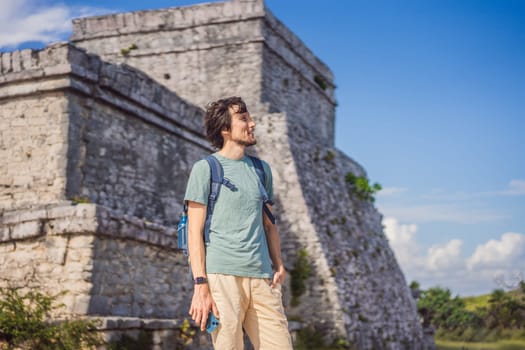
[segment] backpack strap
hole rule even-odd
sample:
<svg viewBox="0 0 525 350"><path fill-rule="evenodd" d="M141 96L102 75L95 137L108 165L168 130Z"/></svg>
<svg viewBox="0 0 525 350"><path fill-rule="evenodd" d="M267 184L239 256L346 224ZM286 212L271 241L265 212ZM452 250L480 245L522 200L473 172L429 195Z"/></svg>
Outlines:
<svg viewBox="0 0 525 350"><path fill-rule="evenodd" d="M208 163L210 167L210 190L207 207L206 217L204 231L204 236L205 242L209 242L209 234L213 212L216 203L221 189L221 185L224 185L233 191L236 191L237 189L233 183L228 179L224 178L224 174L222 166L216 157L209 155L205 158Z"/></svg>
<svg viewBox="0 0 525 350"><path fill-rule="evenodd" d="M263 200L263 208L264 212L274 225L276 221L274 216L266 204L272 205L274 204L272 200L270 200L265 187L266 181L266 176L262 162L259 158L253 156L249 156L254 166L259 179L258 184L259 190L262 196Z"/></svg>

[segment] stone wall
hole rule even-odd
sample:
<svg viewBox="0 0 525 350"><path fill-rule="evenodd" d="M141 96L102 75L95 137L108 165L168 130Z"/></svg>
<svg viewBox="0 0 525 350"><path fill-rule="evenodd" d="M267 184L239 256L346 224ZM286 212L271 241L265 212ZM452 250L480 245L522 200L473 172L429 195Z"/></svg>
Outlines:
<svg viewBox="0 0 525 350"><path fill-rule="evenodd" d="M255 110L259 104L261 73L261 37L259 24L263 11L262 3L248 2L209 3L196 6L116 14L106 16L76 19L73 23L73 33L71 40L74 44L98 55L110 62L124 62L141 70L195 105L202 106L215 99L227 95L242 95ZM121 50L136 46L125 55Z"/></svg>
<svg viewBox="0 0 525 350"><path fill-rule="evenodd" d="M13 286L39 289L52 295L59 295L56 301L65 307L56 311L55 317L86 316L98 321L107 341L115 340L123 334L136 337L139 332L145 332L151 336L156 349L171 349L180 339L182 325L187 316L192 288L185 257L178 253L175 230L149 221L125 215L96 204L84 204L72 205L64 203L35 208L5 212L0 220L0 286ZM209 338L197 336L188 348L202 349L209 346Z"/></svg>
<svg viewBox="0 0 525 350"><path fill-rule="evenodd" d="M62 68L53 50L36 52L29 50L0 53L0 165L0 211L9 208L25 207L54 202L62 200L67 179L66 170L68 121L67 104L63 90L67 84L66 80L58 74Z"/></svg>
<svg viewBox="0 0 525 350"><path fill-rule="evenodd" d="M301 184L300 177L290 143L290 134L294 132L288 128L287 117L284 113L275 113L260 118L257 154L271 164L276 198L274 208L280 233L283 259L288 272L292 271L300 250L305 249L314 268L312 277L309 281L305 281L308 287L306 293L301 297L299 305L295 306L291 304L291 291L290 284L284 290L288 318L301 322L305 325L317 327L328 340L343 336L346 332L344 326L344 316L342 312L342 306L338 297L336 281L330 276L329 265L315 226L309 212L309 206L313 204L306 201Z"/></svg>
<svg viewBox="0 0 525 350"><path fill-rule="evenodd" d="M9 100L0 100L0 161L3 165L0 169L0 210L16 207L27 207L36 204L52 203L62 199L66 182L66 170L64 166L67 153L67 104L63 93L51 92L45 95L20 97ZM4 89L0 85L0 94L4 93Z"/></svg>
<svg viewBox="0 0 525 350"><path fill-rule="evenodd" d="M359 199L345 180L346 173L350 172L357 176L366 176L364 169L352 159L336 149L318 143L308 129L301 128L299 123L282 114L273 114L262 117L258 127L261 135L257 148L258 154L272 165L275 185L278 198L275 208L283 241L283 255L289 272L293 270L298 251L303 249L307 252L314 272L306 283L308 287L297 306L287 305L289 318L301 320L306 325L333 339L343 336L360 349L421 349L425 348L414 301L400 269L384 235L380 214L370 202ZM290 290L285 297L290 301Z"/></svg>
<svg viewBox="0 0 525 350"><path fill-rule="evenodd" d="M258 1L235 1L191 7L121 14L76 20L73 41L90 51L100 53L105 60L69 44L58 44L39 51L26 50L1 54L0 99L0 275L4 284L40 283L51 292L68 289L62 300L68 312L105 318L107 327L122 332L138 328L165 329L170 338L186 316L191 294L184 258L176 252L174 227L178 219L187 178L193 162L212 151L203 136L203 110L182 98L201 105L219 96L238 94L244 96L257 123L258 147L253 151L271 164L273 170L278 224L282 239L283 256L287 269L292 272L300 250L306 251L312 272L296 305L291 304L290 277L283 291L287 315L331 340L342 337L360 349L423 349L422 334L413 300L383 232L380 215L371 203L358 198L344 178L348 172L366 177L365 169L333 146L334 118L333 76L329 70Z"/></svg>
<svg viewBox="0 0 525 350"><path fill-rule="evenodd" d="M300 128L309 130L310 134L317 143L330 147L334 147L335 109L336 103L334 93L333 73L292 33L266 8L262 29L264 40L262 75L262 93L261 100L270 105L270 112L286 113L288 119Z"/></svg>
<svg viewBox="0 0 525 350"><path fill-rule="evenodd" d="M110 322L110 334L123 333L141 328L171 337L178 332L189 306L191 283L185 258L176 251L176 237L173 227L178 220L185 186L191 165L198 159L211 151L202 134L202 110L186 102L139 71L128 66L113 65L68 44L58 44L42 50L5 53L1 56L0 97L1 110L0 129L2 140L0 223L0 285L36 287L53 294L68 291L58 299L67 307L62 311L67 314L90 315L102 319L118 317L130 319L116 327ZM193 344L208 344L206 339ZM156 322L159 318L169 323ZM80 202L93 203L75 205Z"/></svg>
<svg viewBox="0 0 525 350"><path fill-rule="evenodd" d="M337 293L342 307L348 339L361 349L406 348L423 348L421 329L414 301L408 288L403 274L389 246L381 224L381 216L370 202L358 198L345 180L346 173L351 172L357 176L366 176L362 168L340 151L328 148L323 148L308 142L309 137L307 133L295 132L292 137L296 140L291 143L298 172L302 175L300 179L305 199L309 204L309 215L317 230L317 234L330 269L321 273L326 278L330 276L335 279L337 286ZM315 286L314 280L311 285Z"/></svg>
<svg viewBox="0 0 525 350"><path fill-rule="evenodd" d="M271 14L262 1L245 1L235 0L222 3L213 3L186 7L118 14L74 20L72 42L112 62L124 62L143 71L184 98L199 106L204 106L210 101L226 96L239 95L244 98L253 114L264 115L268 112L286 112L290 118L301 120L302 127L314 129L318 141L333 146L335 105L333 76L329 69L291 32ZM314 112L318 118L308 118ZM319 79L323 81L323 89L319 85Z"/></svg>
<svg viewBox="0 0 525 350"><path fill-rule="evenodd" d="M67 44L59 44L44 50L4 53L0 89L2 147L0 155L3 165L0 169L1 198L0 209L22 208L71 199L98 203L121 212L170 224L177 223L187 177L193 163L212 150L203 137L202 110L186 102L139 71L128 66L118 66L102 62L99 58ZM15 62L14 57L22 57L17 65L6 66L5 62Z"/></svg>
<svg viewBox="0 0 525 350"><path fill-rule="evenodd" d="M40 286L52 294L67 290L69 292L59 300L65 304L67 313L85 315L120 316L152 318L171 318L184 317L188 306L188 293L184 289L190 284L184 257L176 253L176 233L172 229L137 218L124 215L95 204L56 204L43 207L6 212L2 217L2 234L0 238L2 282L15 285Z"/></svg>

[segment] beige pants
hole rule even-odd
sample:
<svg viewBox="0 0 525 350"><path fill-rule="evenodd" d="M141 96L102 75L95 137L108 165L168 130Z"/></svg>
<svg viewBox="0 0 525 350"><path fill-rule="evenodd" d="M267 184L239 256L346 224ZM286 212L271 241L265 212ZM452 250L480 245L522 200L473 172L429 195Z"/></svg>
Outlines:
<svg viewBox="0 0 525 350"><path fill-rule="evenodd" d="M217 306L220 317L220 323L218 327L212 334L213 345L216 350L243 350L243 327L256 350L284 350L293 349L282 302L281 286L270 287L270 279L255 278L218 274L208 274L208 281L212 296Z"/></svg>

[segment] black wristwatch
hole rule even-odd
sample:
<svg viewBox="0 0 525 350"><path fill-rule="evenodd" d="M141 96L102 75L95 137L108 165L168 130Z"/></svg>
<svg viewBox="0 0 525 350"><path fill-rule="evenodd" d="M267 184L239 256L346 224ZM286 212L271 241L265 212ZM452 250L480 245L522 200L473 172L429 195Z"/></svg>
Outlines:
<svg viewBox="0 0 525 350"><path fill-rule="evenodd" d="M195 285L204 284L208 283L208 281L206 277L197 277L194 279L194 283Z"/></svg>

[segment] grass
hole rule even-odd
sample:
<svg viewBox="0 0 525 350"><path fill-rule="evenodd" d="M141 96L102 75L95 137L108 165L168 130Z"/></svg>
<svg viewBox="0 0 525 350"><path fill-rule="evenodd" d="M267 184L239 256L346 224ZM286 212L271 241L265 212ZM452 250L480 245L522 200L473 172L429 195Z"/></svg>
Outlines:
<svg viewBox="0 0 525 350"><path fill-rule="evenodd" d="M437 350L521 350L525 349L525 341L517 340L503 340L495 342L476 342L476 343L456 341L447 341L436 339L436 344Z"/></svg>
<svg viewBox="0 0 525 350"><path fill-rule="evenodd" d="M477 296L462 297L463 301L465 302L465 306L468 311L474 312L478 308L489 307L489 301L491 297L491 293ZM507 291L506 294L516 299L522 298L525 295L521 291L516 289L516 290Z"/></svg>
<svg viewBox="0 0 525 350"><path fill-rule="evenodd" d="M478 308L484 307L488 307L488 302L490 298L490 294L485 294L483 295L467 297L461 298L464 300L465 304L465 308L469 311L474 312Z"/></svg>

